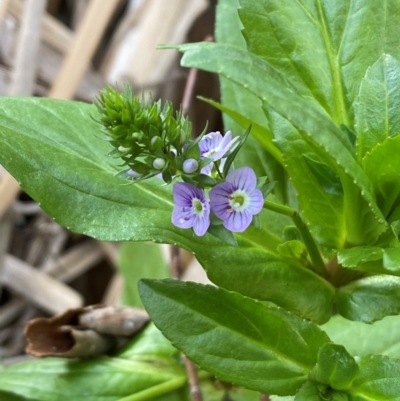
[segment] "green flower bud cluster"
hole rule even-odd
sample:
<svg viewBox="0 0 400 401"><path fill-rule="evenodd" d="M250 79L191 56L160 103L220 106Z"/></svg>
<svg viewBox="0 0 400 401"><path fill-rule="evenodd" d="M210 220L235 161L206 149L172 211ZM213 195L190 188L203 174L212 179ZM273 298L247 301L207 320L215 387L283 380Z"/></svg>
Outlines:
<svg viewBox="0 0 400 401"><path fill-rule="evenodd" d="M126 85L122 94L111 87L107 87L101 91L96 104L101 116L100 121L104 128L103 130L114 149L110 152L111 156L122 159L127 168L120 172L121 177L130 172L129 176L138 179L145 179L161 173L164 181L170 182L181 166L188 148L189 141L192 128L190 121L179 112L175 113L171 102L166 102L163 108L160 100L156 102L150 101L145 103L144 96L140 99L134 95L131 87Z"/></svg>

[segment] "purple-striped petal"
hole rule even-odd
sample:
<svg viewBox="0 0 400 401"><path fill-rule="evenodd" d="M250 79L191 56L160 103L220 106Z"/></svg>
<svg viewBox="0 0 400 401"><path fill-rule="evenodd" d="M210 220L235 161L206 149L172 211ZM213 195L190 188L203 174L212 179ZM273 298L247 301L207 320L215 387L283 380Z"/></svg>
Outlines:
<svg viewBox="0 0 400 401"><path fill-rule="evenodd" d="M191 228L194 224L195 220L195 215L189 213L182 210L182 207L176 206L173 211L171 220L174 225L180 228L187 229L187 228Z"/></svg>
<svg viewBox="0 0 400 401"><path fill-rule="evenodd" d="M250 201L249 205L247 209L253 215L260 213L263 208L264 204L264 200L262 192L258 189L256 187L250 194Z"/></svg>
<svg viewBox="0 0 400 401"><path fill-rule="evenodd" d="M173 194L175 205L184 206L192 206L192 199L197 198L201 200L205 199L204 194L202 191L193 185L188 183L175 183L173 189Z"/></svg>
<svg viewBox="0 0 400 401"><path fill-rule="evenodd" d="M246 230L250 224L252 220L252 215L248 210L244 210L240 212L234 212L230 213L230 215L223 223L224 227L233 232L242 232Z"/></svg>
<svg viewBox="0 0 400 401"><path fill-rule="evenodd" d="M226 181L232 183L235 189L240 189L245 191L249 193L255 189L257 184L257 179L255 174L253 170L249 167L241 167L241 168L231 171L226 178Z"/></svg>
<svg viewBox="0 0 400 401"><path fill-rule="evenodd" d="M199 236L203 236L207 231L210 225L209 212L206 217L206 215L205 215L202 217L196 217L193 224L193 229L196 235Z"/></svg>

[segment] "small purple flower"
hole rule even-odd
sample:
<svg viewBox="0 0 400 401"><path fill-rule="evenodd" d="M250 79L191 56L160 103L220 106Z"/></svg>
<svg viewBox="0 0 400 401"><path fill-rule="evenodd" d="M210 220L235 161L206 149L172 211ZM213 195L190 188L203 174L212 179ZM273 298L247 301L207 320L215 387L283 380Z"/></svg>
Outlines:
<svg viewBox="0 0 400 401"><path fill-rule="evenodd" d="M211 209L223 222L224 227L233 232L243 232L251 223L253 216L261 212L264 202L262 192L256 188L257 180L254 171L249 167L242 167L229 173L224 182L215 186L210 192L210 203Z"/></svg>
<svg viewBox="0 0 400 401"><path fill-rule="evenodd" d="M174 204L175 203L172 215L172 223L179 228L192 228L197 236L203 236L207 231L210 224L210 209L208 200L206 199L204 191L188 183L175 183L173 189Z"/></svg>
<svg viewBox="0 0 400 401"><path fill-rule="evenodd" d="M232 134L229 130L223 137L220 132L212 132L206 135L200 140L199 144L201 156L202 159L209 158L215 161L222 159L225 154L230 150L239 137L232 138ZM211 173L213 164L210 164L202 168L201 172L208 175ZM224 159L220 162L222 163L226 160Z"/></svg>

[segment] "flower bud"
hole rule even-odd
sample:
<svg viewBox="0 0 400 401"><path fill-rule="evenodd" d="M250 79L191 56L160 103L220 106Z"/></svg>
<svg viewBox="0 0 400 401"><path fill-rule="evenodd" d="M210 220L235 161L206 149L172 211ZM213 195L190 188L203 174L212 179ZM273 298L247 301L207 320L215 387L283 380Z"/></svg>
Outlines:
<svg viewBox="0 0 400 401"><path fill-rule="evenodd" d="M192 158L184 161L183 166L183 171L188 174L191 174L197 171L199 164L197 160Z"/></svg>
<svg viewBox="0 0 400 401"><path fill-rule="evenodd" d="M158 170L162 170L165 166L166 165L166 161L162 158L156 158L153 162L153 167Z"/></svg>

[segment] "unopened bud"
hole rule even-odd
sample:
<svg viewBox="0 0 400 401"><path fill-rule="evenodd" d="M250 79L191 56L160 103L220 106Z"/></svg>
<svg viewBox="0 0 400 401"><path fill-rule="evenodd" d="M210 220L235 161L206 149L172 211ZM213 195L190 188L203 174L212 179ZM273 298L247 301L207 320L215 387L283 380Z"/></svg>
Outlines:
<svg viewBox="0 0 400 401"><path fill-rule="evenodd" d="M191 174L197 171L199 164L197 160L192 158L184 161L183 166L183 171L188 174Z"/></svg>
<svg viewBox="0 0 400 401"><path fill-rule="evenodd" d="M164 159L162 158L156 158L153 162L153 167L158 170L162 170L164 168L166 163Z"/></svg>

